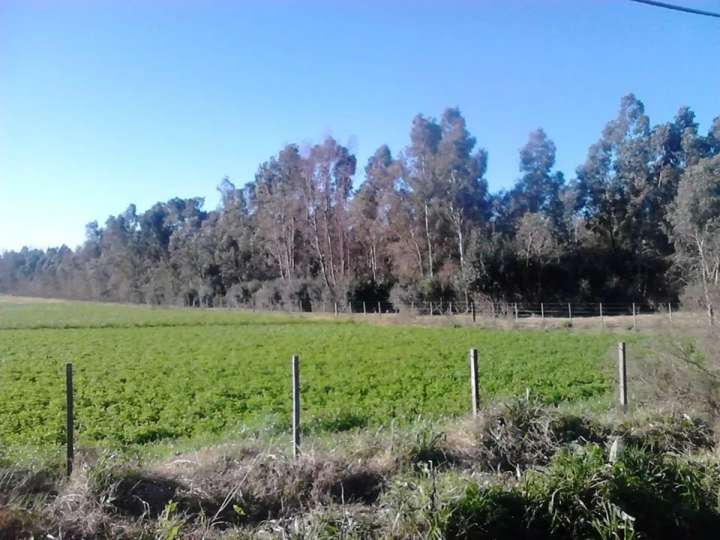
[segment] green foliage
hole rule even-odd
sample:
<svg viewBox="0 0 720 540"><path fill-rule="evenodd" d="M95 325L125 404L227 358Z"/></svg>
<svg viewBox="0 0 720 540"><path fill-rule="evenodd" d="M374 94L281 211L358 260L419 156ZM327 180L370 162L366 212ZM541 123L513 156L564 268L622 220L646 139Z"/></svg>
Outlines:
<svg viewBox="0 0 720 540"><path fill-rule="evenodd" d="M369 303L391 300L397 310L419 300L469 300L472 296L508 301L624 302L632 298L650 305L677 299L683 285L702 285L705 305L711 318L717 297L720 209L718 174L720 119L715 119L707 135L700 134L693 110L683 106L672 121L653 125L642 102L632 94L622 97L617 115L606 125L572 179L555 169L556 145L541 128L533 131L519 153L520 176L510 190L490 193L486 177L488 154L471 133L459 108L446 108L438 119L418 114L412 121L407 147L393 151L383 144L368 160L363 179L356 177L357 161L351 150L330 137L305 149L290 142L259 166L253 181L238 189L227 177L219 184L220 205L204 211L204 198L174 198L139 213L134 203L102 224L89 223L84 244L73 250L65 246L42 250L25 248L0 254L0 292L18 294L199 307L244 305L272 309L315 310L322 301ZM670 272L673 258L678 267Z"/></svg>
<svg viewBox="0 0 720 540"><path fill-rule="evenodd" d="M176 515L177 511L177 502L171 501L166 505L158 519L158 534L157 538L164 540L176 540L181 533L185 521Z"/></svg>
<svg viewBox="0 0 720 540"><path fill-rule="evenodd" d="M290 356L296 352L301 355L303 421L311 431L338 431L411 420L421 415L434 418L468 412L467 349L477 347L480 351L480 386L483 399L522 394L528 385L543 403L583 400L605 395L611 386L603 365L613 337L606 335L575 335L563 332L508 332L458 328L385 327L233 313L68 303L15 306L7 303L0 308L0 368L3 390L0 400L0 441L4 444L54 445L64 443L64 363L73 361L75 372L75 409L79 444L108 444L135 445L167 440L220 436L245 428L284 432L290 415Z"/></svg>
<svg viewBox="0 0 720 540"><path fill-rule="evenodd" d="M718 497L720 486L720 469L715 465L703 465L668 455L660 455L631 446L614 465L608 464L604 452L599 446L593 444L573 449L563 449L556 455L547 470L531 474L517 487L509 489L471 485L461 497L450 504L447 530L449 538L477 537L499 539L522 538L549 538L570 539L579 538L628 539L639 538L667 539L687 537L700 538L715 538L720 520Z"/></svg>
<svg viewBox="0 0 720 540"><path fill-rule="evenodd" d="M497 539L524 538L533 538L533 531L527 526L526 511L527 503L522 494L515 490L505 490L497 486L492 486L484 489L472 484L466 491L463 497L452 505L446 533L448 539L479 538Z"/></svg>

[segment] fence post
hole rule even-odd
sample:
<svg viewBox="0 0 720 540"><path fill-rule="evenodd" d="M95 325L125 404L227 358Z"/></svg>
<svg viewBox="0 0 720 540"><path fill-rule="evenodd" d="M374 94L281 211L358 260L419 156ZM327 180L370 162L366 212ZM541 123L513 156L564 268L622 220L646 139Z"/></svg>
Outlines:
<svg viewBox="0 0 720 540"><path fill-rule="evenodd" d="M449 303L448 311L450 315L453 315L453 305L451 300Z"/></svg>
<svg viewBox="0 0 720 540"><path fill-rule="evenodd" d="M604 318L603 309L603 305L601 302L599 305L599 308L601 323L602 328L605 328Z"/></svg>
<svg viewBox="0 0 720 540"><path fill-rule="evenodd" d="M671 303L668 303L668 310L669 320L672 325L673 320L672 305Z"/></svg>
<svg viewBox="0 0 720 540"><path fill-rule="evenodd" d="M620 342L618 345L618 359L619 381L619 406L624 414L627 410L627 406L628 402L627 397L627 384L626 361L626 346L625 342Z"/></svg>
<svg viewBox="0 0 720 540"><path fill-rule="evenodd" d="M293 457L297 459L300 449L300 374L299 357L297 354L292 356L291 364L292 372L292 396L293 402L292 435L293 439L292 441Z"/></svg>
<svg viewBox="0 0 720 540"><path fill-rule="evenodd" d="M364 300L362 304L363 308L363 314L366 315L367 315L366 307L366 303Z"/></svg>
<svg viewBox="0 0 720 540"><path fill-rule="evenodd" d="M518 321L518 309L516 301L514 304L514 315L515 321Z"/></svg>
<svg viewBox="0 0 720 540"><path fill-rule="evenodd" d="M478 360L477 349L471 348L469 352L471 399L471 408L473 416L478 416L479 404L478 379Z"/></svg>
<svg viewBox="0 0 720 540"><path fill-rule="evenodd" d="M636 304L634 303L632 304L633 324L633 330L637 331L637 325L636 308Z"/></svg>
<svg viewBox="0 0 720 540"><path fill-rule="evenodd" d="M378 308L378 315L380 316L382 314L382 310L381 303L379 300L377 304Z"/></svg>
<svg viewBox="0 0 720 540"><path fill-rule="evenodd" d="M568 303L568 316L571 323L572 321L572 312L571 303Z"/></svg>
<svg viewBox="0 0 720 540"><path fill-rule="evenodd" d="M66 465L68 477L72 474L74 461L74 425L73 390L73 366L71 362L66 365L66 432L67 454L67 460Z"/></svg>
<svg viewBox="0 0 720 540"><path fill-rule="evenodd" d="M476 311L474 302L475 301L471 302L471 308L472 318L472 322L476 322Z"/></svg>
<svg viewBox="0 0 720 540"><path fill-rule="evenodd" d="M334 304L334 315L337 316L338 314L338 305L336 301Z"/></svg>
<svg viewBox="0 0 720 540"><path fill-rule="evenodd" d="M544 325L545 314L544 311L544 303L542 303L540 304L541 312L541 320Z"/></svg>

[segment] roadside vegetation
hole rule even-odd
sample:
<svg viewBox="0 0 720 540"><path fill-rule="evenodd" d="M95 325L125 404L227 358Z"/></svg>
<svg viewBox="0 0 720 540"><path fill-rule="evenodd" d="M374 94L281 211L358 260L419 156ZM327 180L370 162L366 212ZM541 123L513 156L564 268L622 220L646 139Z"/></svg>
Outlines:
<svg viewBox="0 0 720 540"><path fill-rule="evenodd" d="M320 435L307 438L301 457L294 461L287 451L287 438L249 432L236 441L156 459L108 450L84 453L71 479L63 479L61 460L3 462L0 474L0 528L5 538L25 538L52 533L54 538L484 538L714 538L720 521L719 505L720 479L715 433L703 420L683 415L649 417L642 413L626 417L594 418L572 414L519 398L484 409L480 417L429 422L421 420L401 429L356 430L338 435Z"/></svg>

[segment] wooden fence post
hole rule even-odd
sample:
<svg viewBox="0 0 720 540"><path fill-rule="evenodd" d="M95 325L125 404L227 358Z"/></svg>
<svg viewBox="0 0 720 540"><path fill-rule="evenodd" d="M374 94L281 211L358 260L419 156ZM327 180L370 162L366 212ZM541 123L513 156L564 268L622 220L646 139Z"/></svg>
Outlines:
<svg viewBox="0 0 720 540"><path fill-rule="evenodd" d="M337 316L338 314L338 305L336 301L334 304L334 315Z"/></svg>
<svg viewBox="0 0 720 540"><path fill-rule="evenodd" d="M453 315L453 305L451 300L449 303L448 311L450 315Z"/></svg>
<svg viewBox="0 0 720 540"><path fill-rule="evenodd" d="M377 304L378 308L378 315L380 315L382 314L382 310L381 303L379 300Z"/></svg>
<svg viewBox="0 0 720 540"><path fill-rule="evenodd" d="M627 406L628 402L627 397L627 383L626 360L626 346L625 342L620 342L618 345L618 357L619 391L619 406L624 414L627 410Z"/></svg>
<svg viewBox="0 0 720 540"><path fill-rule="evenodd" d="M568 316L571 323L572 321L572 308L570 303L568 303Z"/></svg>
<svg viewBox="0 0 720 540"><path fill-rule="evenodd" d="M602 328L605 328L604 316L603 311L603 304L601 303L600 302L599 307L600 316L601 324Z"/></svg>
<svg viewBox="0 0 720 540"><path fill-rule="evenodd" d="M515 321L518 321L518 309L516 301L514 304L514 317Z"/></svg>
<svg viewBox="0 0 720 540"><path fill-rule="evenodd" d="M472 318L472 322L476 322L476 310L474 302L475 301L471 302L471 308Z"/></svg>
<svg viewBox="0 0 720 540"><path fill-rule="evenodd" d="M477 416L479 409L478 375L478 360L477 349L471 348L469 352L470 381L471 391L471 408L473 416Z"/></svg>
<svg viewBox="0 0 720 540"><path fill-rule="evenodd" d="M672 326L673 319L672 306L672 304L670 303L668 303L668 310L669 320Z"/></svg>
<svg viewBox="0 0 720 540"><path fill-rule="evenodd" d="M68 476L72 475L74 460L74 418L73 395L73 365L69 362L66 366L66 433L67 455L66 467Z"/></svg>
<svg viewBox="0 0 720 540"><path fill-rule="evenodd" d="M637 324L636 309L636 305L634 302L632 305L633 325L633 330L637 331Z"/></svg>
<svg viewBox="0 0 720 540"><path fill-rule="evenodd" d="M297 458L300 451L300 374L299 357L297 354L292 356L291 364L292 374L292 395L293 405L292 428L292 435L293 457Z"/></svg>
<svg viewBox="0 0 720 540"><path fill-rule="evenodd" d="M544 303L542 303L540 304L541 312L541 320L544 325L545 314L544 309Z"/></svg>
<svg viewBox="0 0 720 540"><path fill-rule="evenodd" d="M364 300L362 304L363 308L363 314L366 315L367 315L366 307L366 303Z"/></svg>

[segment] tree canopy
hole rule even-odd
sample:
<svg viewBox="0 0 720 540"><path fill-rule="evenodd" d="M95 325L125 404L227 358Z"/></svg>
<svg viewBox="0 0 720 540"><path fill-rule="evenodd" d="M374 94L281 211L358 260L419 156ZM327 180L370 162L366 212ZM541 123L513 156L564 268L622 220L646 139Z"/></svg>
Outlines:
<svg viewBox="0 0 720 540"><path fill-rule="evenodd" d="M394 150L383 144L360 170L352 151L330 137L304 150L291 143L260 164L253 180L239 188L228 177L219 182L220 205L207 211L202 198L170 199L139 213L134 204L101 224L88 224L85 243L77 248L25 249L0 254L0 292L159 304L283 306L309 310L317 302L420 302L425 300L572 301L637 301L649 303L676 300L691 287L700 287L702 302L711 312L720 283L720 117L714 119L708 132L702 135L692 109L683 106L669 122L652 125L642 102L632 94L622 98L617 116L609 121L572 178L555 169L556 145L542 128L534 129L518 152L518 179L510 190L491 194L485 177L489 154L470 132L459 108L448 108L437 118L417 114L411 122L407 147Z"/></svg>

